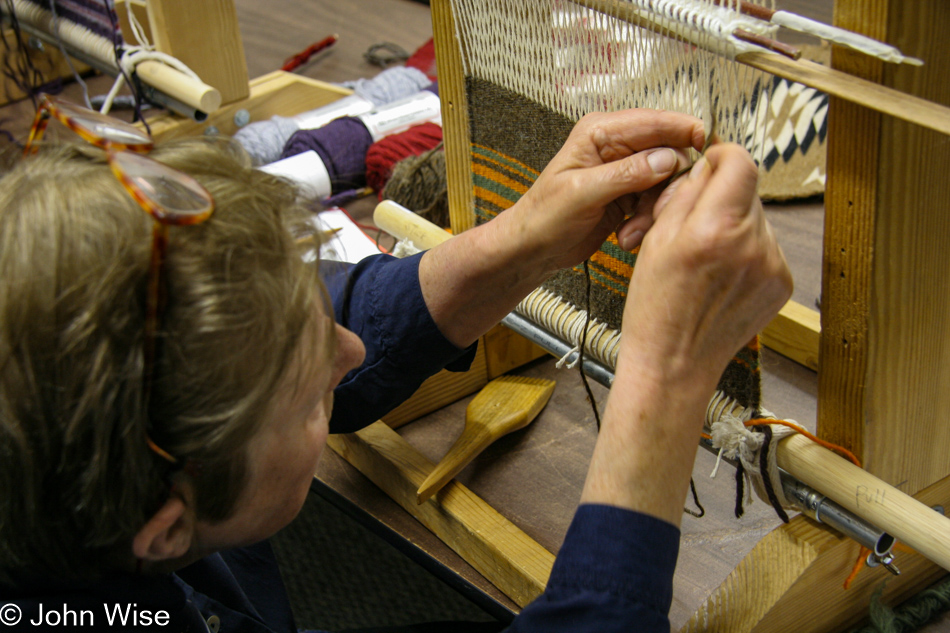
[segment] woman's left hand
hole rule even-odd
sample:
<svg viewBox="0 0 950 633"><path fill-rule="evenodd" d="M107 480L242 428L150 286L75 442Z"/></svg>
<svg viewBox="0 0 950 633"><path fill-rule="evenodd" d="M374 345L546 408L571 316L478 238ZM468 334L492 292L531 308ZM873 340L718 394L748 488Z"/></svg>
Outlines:
<svg viewBox="0 0 950 633"><path fill-rule="evenodd" d="M652 221L652 203L656 198L656 191L640 196L652 188L661 187L670 176L689 163L687 148L702 148L704 141L703 123L698 119L678 113L650 110L629 110L621 112L589 114L579 121L562 148L519 202L497 218L516 223L502 233L519 240L518 249L531 256L549 272L580 263L594 253L623 219L628 218L624 230L625 248L635 246Z"/></svg>

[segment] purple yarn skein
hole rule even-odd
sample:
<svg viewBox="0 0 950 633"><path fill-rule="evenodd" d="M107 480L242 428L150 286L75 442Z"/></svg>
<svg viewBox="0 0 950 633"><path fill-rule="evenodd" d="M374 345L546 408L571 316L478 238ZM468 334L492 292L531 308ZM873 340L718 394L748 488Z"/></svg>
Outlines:
<svg viewBox="0 0 950 633"><path fill-rule="evenodd" d="M322 160L329 174L333 194L350 189L366 186L366 156L373 141L372 136L360 119L353 117L343 117L335 120L320 128L311 130L299 130L292 135L285 145L281 159L296 155L313 149Z"/></svg>

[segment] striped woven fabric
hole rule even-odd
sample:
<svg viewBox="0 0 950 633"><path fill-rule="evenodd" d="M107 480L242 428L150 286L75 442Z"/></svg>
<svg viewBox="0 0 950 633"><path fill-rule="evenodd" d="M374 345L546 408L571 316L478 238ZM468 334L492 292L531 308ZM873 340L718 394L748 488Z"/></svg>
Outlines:
<svg viewBox="0 0 950 633"><path fill-rule="evenodd" d="M528 189L538 177L539 172L514 158L507 156L488 147L472 143L471 148L472 172L475 210L479 223L488 221L500 212L512 206ZM621 250L615 234L611 234L600 250L591 257L590 268L592 281L605 289L622 297L626 295L629 281L639 248L631 252ZM575 267L576 272L582 272L582 266Z"/></svg>
<svg viewBox="0 0 950 633"><path fill-rule="evenodd" d="M483 81L470 79L468 85L471 127L471 157L473 200L477 221L482 224L515 204L537 179L541 171L564 142L573 124L561 115L539 107L525 98ZM616 329L620 329L625 298L639 248L630 253L620 248L615 233L611 235L590 259L591 290L589 303L591 315ZM760 401L760 352L758 339L754 339L737 354L724 373L719 384L720 389L746 407L758 408ZM572 270L561 271L543 285L579 309L586 310L588 305L583 265L578 265Z"/></svg>

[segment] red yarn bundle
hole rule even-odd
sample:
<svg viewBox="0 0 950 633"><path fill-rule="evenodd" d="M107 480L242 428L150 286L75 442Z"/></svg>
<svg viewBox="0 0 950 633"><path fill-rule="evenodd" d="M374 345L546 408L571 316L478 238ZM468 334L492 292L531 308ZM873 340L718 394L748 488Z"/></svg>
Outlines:
<svg viewBox="0 0 950 633"><path fill-rule="evenodd" d="M382 191L391 174L396 163L411 156L417 156L438 146L442 139L442 130L440 126L430 121L410 128L404 132L386 137L371 145L366 156L366 183L378 193Z"/></svg>
<svg viewBox="0 0 950 633"><path fill-rule="evenodd" d="M426 74L432 81L436 81L437 77L436 72L436 66L434 41L431 37L427 42L414 52L407 60L405 66L415 68Z"/></svg>

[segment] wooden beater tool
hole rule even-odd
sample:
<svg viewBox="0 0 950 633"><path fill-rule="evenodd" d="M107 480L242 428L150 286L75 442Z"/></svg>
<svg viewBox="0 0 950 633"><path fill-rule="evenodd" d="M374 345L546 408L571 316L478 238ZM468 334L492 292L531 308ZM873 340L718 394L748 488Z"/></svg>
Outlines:
<svg viewBox="0 0 950 633"><path fill-rule="evenodd" d="M417 503L422 504L436 493L487 447L502 436L525 427L535 418L548 401L556 384L551 380L512 376L502 376L488 383L468 405L464 430L445 456L435 467L417 491Z"/></svg>

